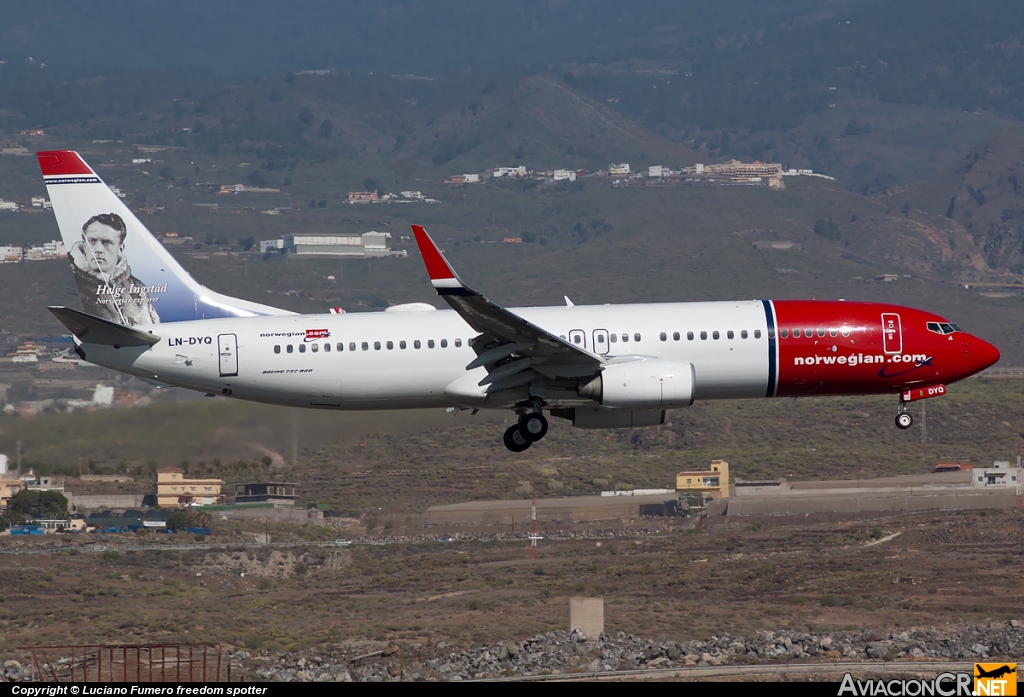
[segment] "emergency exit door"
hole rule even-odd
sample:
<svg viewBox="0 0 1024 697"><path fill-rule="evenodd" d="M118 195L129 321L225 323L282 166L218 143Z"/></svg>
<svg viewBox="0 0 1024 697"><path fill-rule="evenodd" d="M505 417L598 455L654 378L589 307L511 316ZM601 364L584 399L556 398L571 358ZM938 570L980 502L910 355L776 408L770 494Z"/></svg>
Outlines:
<svg viewBox="0 0 1024 697"><path fill-rule="evenodd" d="M238 376L237 337L235 334L222 334L218 336L219 371L220 377L231 377Z"/></svg>
<svg viewBox="0 0 1024 697"><path fill-rule="evenodd" d="M882 321L883 347L884 353L889 354L897 354L902 352L902 336L901 323L899 314L893 313L882 313L881 317Z"/></svg>

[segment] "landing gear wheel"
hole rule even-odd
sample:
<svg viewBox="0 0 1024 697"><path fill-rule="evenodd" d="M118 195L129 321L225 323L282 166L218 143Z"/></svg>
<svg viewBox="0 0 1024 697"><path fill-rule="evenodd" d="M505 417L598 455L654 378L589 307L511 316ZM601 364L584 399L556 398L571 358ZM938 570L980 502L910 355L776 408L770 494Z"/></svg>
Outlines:
<svg viewBox="0 0 1024 697"><path fill-rule="evenodd" d="M911 427L913 423L913 417L908 412L902 412L897 415L895 421L897 427L903 430L905 430Z"/></svg>
<svg viewBox="0 0 1024 697"><path fill-rule="evenodd" d="M531 442L535 442L541 440L546 434L548 430L548 422L542 413L529 413L522 416L519 421L518 428L522 435Z"/></svg>
<svg viewBox="0 0 1024 697"><path fill-rule="evenodd" d="M503 437L503 442L506 448L513 452L521 452L526 450L532 445L532 441L525 438L521 433L519 425L515 424L506 430Z"/></svg>

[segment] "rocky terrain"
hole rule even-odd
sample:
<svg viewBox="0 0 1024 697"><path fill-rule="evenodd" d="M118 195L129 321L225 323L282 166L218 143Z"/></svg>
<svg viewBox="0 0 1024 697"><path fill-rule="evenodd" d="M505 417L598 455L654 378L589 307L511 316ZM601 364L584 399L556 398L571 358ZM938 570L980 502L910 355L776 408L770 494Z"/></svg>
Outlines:
<svg viewBox="0 0 1024 697"><path fill-rule="evenodd" d="M384 642L357 642L328 650L286 654L237 651L231 658L235 679L310 682L456 681L502 677L556 675L738 664L799 663L845 661L897 661L962 660L966 662L1024 658L1024 627L1018 619L1005 622L942 628L923 628L888 634L871 631L838 631L810 633L789 630L758 632L746 638L724 634L701 641L680 642L655 640L624 633L588 638L581 632L552 631L522 640L458 649L442 641L431 647L419 645L401 646ZM3 680L27 680L31 669L13 660L4 664Z"/></svg>

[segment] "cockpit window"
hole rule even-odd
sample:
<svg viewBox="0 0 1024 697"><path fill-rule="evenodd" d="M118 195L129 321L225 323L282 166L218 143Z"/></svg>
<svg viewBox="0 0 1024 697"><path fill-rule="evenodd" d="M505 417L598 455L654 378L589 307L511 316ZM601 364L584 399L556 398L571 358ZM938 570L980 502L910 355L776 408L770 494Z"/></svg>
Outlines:
<svg viewBox="0 0 1024 697"><path fill-rule="evenodd" d="M951 334L958 331L962 331L956 324L941 322L928 322L926 325L927 330L938 334L945 335Z"/></svg>

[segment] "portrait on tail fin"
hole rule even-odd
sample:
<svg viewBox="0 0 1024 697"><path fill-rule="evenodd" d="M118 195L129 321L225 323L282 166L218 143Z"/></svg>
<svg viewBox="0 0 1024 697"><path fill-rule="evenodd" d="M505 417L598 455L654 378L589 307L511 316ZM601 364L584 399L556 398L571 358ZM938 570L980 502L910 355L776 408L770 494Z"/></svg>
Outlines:
<svg viewBox="0 0 1024 697"><path fill-rule="evenodd" d="M127 228L123 219L116 212L91 216L82 226L82 239L71 246L68 255L86 313L128 326L160 323L160 318L154 306L156 298L150 298L150 291L157 290L149 287L133 276L124 251Z"/></svg>

